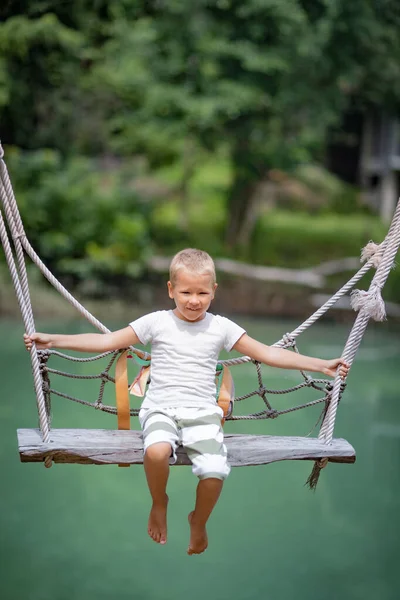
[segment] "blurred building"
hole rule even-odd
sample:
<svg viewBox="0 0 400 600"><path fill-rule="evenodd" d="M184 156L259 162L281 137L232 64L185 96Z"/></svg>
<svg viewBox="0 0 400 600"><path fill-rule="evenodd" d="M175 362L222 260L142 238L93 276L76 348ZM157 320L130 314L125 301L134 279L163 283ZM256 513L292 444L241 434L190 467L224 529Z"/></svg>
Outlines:
<svg viewBox="0 0 400 600"><path fill-rule="evenodd" d="M345 181L360 186L363 194L364 201L378 212L385 221L390 221L400 194L400 123L399 119L383 112L371 113L365 116L358 113L348 113L344 119L340 131L335 132L327 153L327 167Z"/></svg>
<svg viewBox="0 0 400 600"><path fill-rule="evenodd" d="M400 185L400 128L399 120L383 113L370 115L366 118L364 123L360 162L360 182L367 202L378 209L383 219L389 222L392 217L399 194Z"/></svg>

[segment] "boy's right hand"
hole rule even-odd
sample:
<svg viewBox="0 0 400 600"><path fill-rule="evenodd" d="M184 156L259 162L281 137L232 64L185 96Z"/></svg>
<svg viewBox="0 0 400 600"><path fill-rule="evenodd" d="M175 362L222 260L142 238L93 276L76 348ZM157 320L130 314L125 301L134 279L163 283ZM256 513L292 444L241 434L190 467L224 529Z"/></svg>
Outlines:
<svg viewBox="0 0 400 600"><path fill-rule="evenodd" d="M51 343L52 338L51 334L37 333L30 335L25 333L23 337L26 348L29 352L31 350L33 342L35 342L37 349L41 350L42 349L50 349L52 346L52 341Z"/></svg>

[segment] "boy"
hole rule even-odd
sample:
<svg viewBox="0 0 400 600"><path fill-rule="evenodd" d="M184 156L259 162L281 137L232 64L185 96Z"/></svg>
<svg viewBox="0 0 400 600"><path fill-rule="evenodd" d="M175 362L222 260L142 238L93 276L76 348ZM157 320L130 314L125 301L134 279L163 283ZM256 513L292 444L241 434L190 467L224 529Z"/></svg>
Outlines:
<svg viewBox="0 0 400 600"><path fill-rule="evenodd" d="M167 538L167 509L168 497L166 492L171 454L174 463L176 446L181 443L186 449L192 464L193 473L199 477L194 510L189 514L190 536L188 554L201 554L208 546L206 524L222 490L223 482L230 472L221 424L222 411L216 403L215 371L219 353L222 349L233 350L270 366L318 372L334 377L338 368L342 379L347 375L349 366L341 359L325 360L305 356L283 349L267 346L248 336L244 329L228 319L207 312L214 297L217 286L214 262L208 254L196 249L185 249L175 255L170 265L169 296L175 303L175 309L147 314L133 322L126 328L106 334L91 334L65 335L37 333L23 336L28 351L34 342L38 349L59 348L87 352L101 352L123 348L133 345L152 343L151 381L139 415L144 441L144 466L149 489L153 501L148 523L148 533L155 542L165 545Z"/></svg>

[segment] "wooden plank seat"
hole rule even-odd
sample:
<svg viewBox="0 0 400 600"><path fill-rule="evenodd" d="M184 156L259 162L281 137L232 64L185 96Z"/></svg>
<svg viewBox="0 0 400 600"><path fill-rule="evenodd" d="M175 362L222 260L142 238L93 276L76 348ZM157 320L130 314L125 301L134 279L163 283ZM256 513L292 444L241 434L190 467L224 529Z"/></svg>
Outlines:
<svg viewBox="0 0 400 600"><path fill-rule="evenodd" d="M39 429L19 429L17 433L21 462L43 462L46 456L51 456L55 463L102 464L143 464L143 453L141 432L136 430L100 430L78 429L51 429L50 434L51 443L43 443ZM330 462L355 463L355 450L345 439L334 439L330 445L325 444L316 438L271 436L267 435L225 434L225 440L231 466L241 466L260 465L282 460L316 460L327 457ZM184 449L179 446L177 454L177 465L190 465L189 460Z"/></svg>

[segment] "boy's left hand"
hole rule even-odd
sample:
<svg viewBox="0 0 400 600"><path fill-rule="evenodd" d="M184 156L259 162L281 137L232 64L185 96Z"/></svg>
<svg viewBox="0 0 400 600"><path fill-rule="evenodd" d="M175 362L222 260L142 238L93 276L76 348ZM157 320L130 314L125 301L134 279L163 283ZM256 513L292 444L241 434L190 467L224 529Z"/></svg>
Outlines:
<svg viewBox="0 0 400 600"><path fill-rule="evenodd" d="M339 374L342 379L345 379L347 376L350 368L347 362L342 359L344 358L336 358L338 359L326 360L326 367L323 372L327 375L331 377L335 377L337 372L337 368L339 367Z"/></svg>

